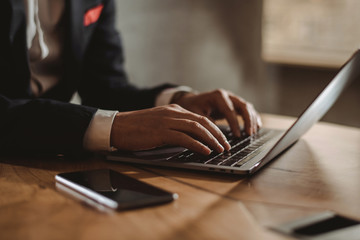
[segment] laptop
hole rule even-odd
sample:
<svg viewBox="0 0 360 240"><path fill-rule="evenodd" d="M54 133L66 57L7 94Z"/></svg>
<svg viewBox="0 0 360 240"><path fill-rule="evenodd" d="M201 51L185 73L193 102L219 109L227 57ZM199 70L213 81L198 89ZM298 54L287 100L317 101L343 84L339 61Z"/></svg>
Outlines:
<svg viewBox="0 0 360 240"><path fill-rule="evenodd" d="M170 167L176 168L202 170L207 171L216 171L226 173L244 175L250 175L256 172L277 156L289 148L318 121L322 118L336 101L347 86L353 81L360 78L360 48L353 55L342 67L338 73L332 80L298 118L289 129L285 130L264 129L260 129L257 134L250 136L243 135L242 137L236 138L232 135L229 129L222 129L227 136L230 144L232 147L230 151L219 154L214 151L209 155L205 156L191 151L187 149L176 147L163 147L147 151L129 152L113 152L106 156L108 160L131 163Z"/></svg>

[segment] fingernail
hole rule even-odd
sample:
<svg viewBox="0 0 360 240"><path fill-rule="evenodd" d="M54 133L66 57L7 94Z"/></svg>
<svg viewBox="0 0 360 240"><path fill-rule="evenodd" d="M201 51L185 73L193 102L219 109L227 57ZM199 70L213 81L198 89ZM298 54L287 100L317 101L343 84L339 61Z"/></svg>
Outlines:
<svg viewBox="0 0 360 240"><path fill-rule="evenodd" d="M225 143L225 147L226 151L229 151L231 148L231 146L227 140Z"/></svg>
<svg viewBox="0 0 360 240"><path fill-rule="evenodd" d="M218 152L221 153L224 151L224 147L222 145L218 144Z"/></svg>
<svg viewBox="0 0 360 240"><path fill-rule="evenodd" d="M204 147L204 154L206 155L210 155L211 153L211 149L207 148L209 147Z"/></svg>

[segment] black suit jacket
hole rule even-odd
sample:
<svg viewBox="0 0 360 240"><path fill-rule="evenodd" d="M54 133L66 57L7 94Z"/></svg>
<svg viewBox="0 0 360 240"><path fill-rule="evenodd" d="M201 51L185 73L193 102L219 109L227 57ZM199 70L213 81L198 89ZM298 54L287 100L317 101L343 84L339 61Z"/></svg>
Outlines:
<svg viewBox="0 0 360 240"><path fill-rule="evenodd" d="M6 0L1 2L0 27L1 31L0 44L0 152L9 152L7 151L46 153L68 153L77 152L82 150L83 137L90 121L98 108L118 110L122 111L148 108L154 105L155 98L159 92L172 85L164 85L150 89L139 89L129 83L123 68L123 52L120 39L115 27L115 8L113 0L66 0L65 17L66 24L65 37L65 62L62 80L58 85L37 99L32 94L30 88L30 76L26 38L26 17L23 0ZM87 26L84 25L84 15L88 10L103 4L101 15L97 21ZM75 91L79 92L83 105L75 105L67 103Z"/></svg>

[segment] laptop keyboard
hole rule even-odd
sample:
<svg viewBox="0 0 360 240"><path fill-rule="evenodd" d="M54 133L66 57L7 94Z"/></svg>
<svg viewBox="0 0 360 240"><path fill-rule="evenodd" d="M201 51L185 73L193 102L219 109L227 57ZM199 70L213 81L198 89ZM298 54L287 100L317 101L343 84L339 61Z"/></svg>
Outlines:
<svg viewBox="0 0 360 240"><path fill-rule="evenodd" d="M249 136L244 133L241 137L236 137L232 134L230 130L224 131L226 137L231 146L231 149L222 153L218 153L214 151L209 155L204 155L194 152L190 150L185 150L178 154L167 159L167 161L173 162L192 163L199 163L212 165L231 166L239 167L244 164L251 159L250 156L256 155L260 150L262 146L274 136L272 133L275 131L268 129L260 129L255 135Z"/></svg>

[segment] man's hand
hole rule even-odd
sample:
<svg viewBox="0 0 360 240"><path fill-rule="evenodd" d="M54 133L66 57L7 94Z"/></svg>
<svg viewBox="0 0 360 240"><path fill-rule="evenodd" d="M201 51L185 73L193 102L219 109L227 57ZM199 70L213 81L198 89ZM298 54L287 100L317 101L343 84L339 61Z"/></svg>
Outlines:
<svg viewBox="0 0 360 240"><path fill-rule="evenodd" d="M205 93L197 94L189 93L184 95L180 98L174 101L174 103L178 104L184 108L192 112L205 116L210 119L215 120L222 118L226 119L232 131L236 136L240 136L240 129L237 116L239 115L243 118L245 126L245 130L247 134L251 135L257 132L258 128L260 128L262 124L259 116L252 105L241 98L225 90L220 89L214 91Z"/></svg>
<svg viewBox="0 0 360 240"><path fill-rule="evenodd" d="M128 112L122 112L117 114L114 120L111 132L111 145L119 149L132 151L149 149L165 145L173 145L182 146L191 150L207 155L211 153L210 148L220 153L231 148L225 137L215 124L206 117L200 115L189 111L175 104L171 105L136 111Z"/></svg>

